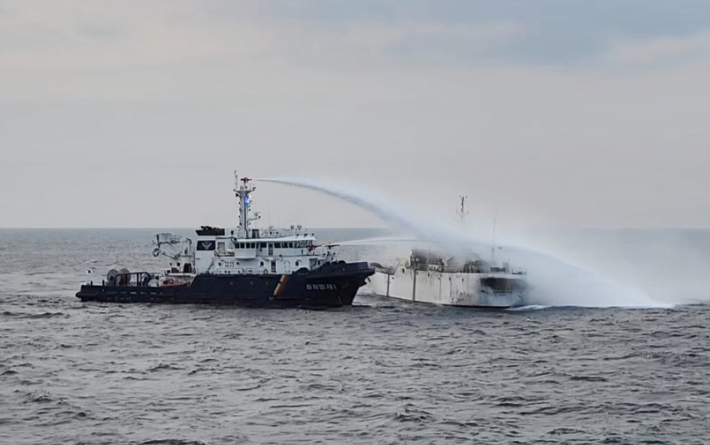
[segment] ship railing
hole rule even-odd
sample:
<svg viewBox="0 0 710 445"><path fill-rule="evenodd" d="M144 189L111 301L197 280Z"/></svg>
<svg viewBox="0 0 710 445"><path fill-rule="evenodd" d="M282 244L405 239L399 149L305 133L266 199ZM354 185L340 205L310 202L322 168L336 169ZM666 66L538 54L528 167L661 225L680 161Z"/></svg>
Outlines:
<svg viewBox="0 0 710 445"><path fill-rule="evenodd" d="M509 266L501 267L497 267L495 266L490 268L490 272L493 273L505 273L515 275L526 275L526 269L520 268L513 268Z"/></svg>
<svg viewBox="0 0 710 445"><path fill-rule="evenodd" d="M102 286L120 286L143 287L149 287L149 283L154 279L159 279L158 275L143 271L142 272L120 273L107 280L102 280Z"/></svg>

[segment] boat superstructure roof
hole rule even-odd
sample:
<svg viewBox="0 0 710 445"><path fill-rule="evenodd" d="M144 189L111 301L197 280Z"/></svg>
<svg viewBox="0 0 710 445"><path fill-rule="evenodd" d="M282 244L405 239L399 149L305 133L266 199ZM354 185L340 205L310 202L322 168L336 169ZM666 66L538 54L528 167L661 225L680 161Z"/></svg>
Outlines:
<svg viewBox="0 0 710 445"><path fill-rule="evenodd" d="M302 234L282 234L274 233L266 236L261 235L254 237L255 236L247 237L238 237L237 234L211 235L199 235L200 238L206 237L206 238L229 239L233 239L239 242L260 242L279 241L279 242L290 241L317 240L314 234L310 234L306 233Z"/></svg>
<svg viewBox="0 0 710 445"><path fill-rule="evenodd" d="M316 241L315 233L309 233L301 226L292 225L288 228L276 228L272 226L266 228L250 229L251 222L261 219L259 212L251 213L251 193L257 189L252 183L253 179L246 177L240 178L235 170L234 175L235 182L234 193L238 200L239 214L239 222L237 228L228 232L224 228L207 226L203 226L196 231L199 238L232 239L239 242L294 242L307 240Z"/></svg>

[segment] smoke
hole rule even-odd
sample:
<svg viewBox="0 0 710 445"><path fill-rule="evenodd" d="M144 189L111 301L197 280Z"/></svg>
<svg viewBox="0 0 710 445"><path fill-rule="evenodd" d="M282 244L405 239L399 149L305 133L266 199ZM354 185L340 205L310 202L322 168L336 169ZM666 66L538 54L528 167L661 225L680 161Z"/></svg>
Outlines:
<svg viewBox="0 0 710 445"><path fill-rule="evenodd" d="M621 282L569 258L564 258L561 253L519 234L502 233L496 236L507 243L496 243L495 254L497 259L506 259L513 262L513 266L527 269L531 291L528 299L530 304L553 306L621 307L665 307L669 305L653 299L637 286ZM406 209L387 199L378 191L368 190L360 185L349 187L311 179L270 179L260 181L278 183L313 190L344 200L372 213L384 222L401 230L411 237L388 240L397 243L418 240L433 244L455 256L468 256L472 250L480 254L491 251L490 235L479 228L459 226ZM384 243L387 239L374 239L372 243ZM378 258L373 258L372 261L385 262Z"/></svg>

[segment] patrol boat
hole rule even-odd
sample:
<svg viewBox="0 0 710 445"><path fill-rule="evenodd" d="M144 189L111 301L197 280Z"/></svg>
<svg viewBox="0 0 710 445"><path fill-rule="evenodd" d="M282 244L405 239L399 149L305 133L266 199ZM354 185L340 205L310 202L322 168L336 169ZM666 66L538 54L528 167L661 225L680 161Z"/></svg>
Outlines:
<svg viewBox="0 0 710 445"><path fill-rule="evenodd" d="M497 309L503 309L525 305L524 298L528 288L525 269L511 267L507 261L499 265L495 260L495 245L492 241L490 262L483 260L476 252L471 252L464 258L446 255L431 249L414 248L409 258L403 258L388 267L377 263L370 263L375 269L375 274L369 279L365 289L376 295L404 300L450 306ZM461 197L461 207L459 213L462 222L465 215L465 197Z"/></svg>
<svg viewBox="0 0 710 445"><path fill-rule="evenodd" d="M249 177L239 178L235 173L235 194L239 202L239 225L228 233L224 228L203 226L196 231L196 241L166 233L156 235L154 256L166 255L173 260L168 268L158 273L111 269L101 284L83 283L76 297L84 301L123 303L223 304L247 307L278 308L294 307L307 308L325 308L351 305L358 290L375 271L365 262L340 262L329 246L317 246L315 234L305 232L300 225L285 229L269 228L263 229L251 228L250 223L260 218L258 213L251 214L251 194L256 188Z"/></svg>

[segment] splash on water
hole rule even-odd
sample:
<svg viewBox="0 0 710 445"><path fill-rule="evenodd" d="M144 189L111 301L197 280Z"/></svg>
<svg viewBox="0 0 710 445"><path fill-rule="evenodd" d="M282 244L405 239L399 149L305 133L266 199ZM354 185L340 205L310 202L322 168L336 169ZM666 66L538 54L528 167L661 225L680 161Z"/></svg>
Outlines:
<svg viewBox="0 0 710 445"><path fill-rule="evenodd" d="M622 284L603 276L590 268L563 259L551 252L545 252L525 246L518 240L517 246L496 246L516 260L514 265L526 268L531 289L529 303L538 306L637 307L668 307L669 305L655 301L642 291L632 286ZM405 231L411 237L389 238L397 242L417 240L432 243L455 255L466 255L476 248L490 250L490 243L485 241L485 236L415 212L407 210L387 199L380 192L369 191L361 186L346 187L318 180L306 179L281 179L267 178L259 181L277 183L318 191L353 204L377 216L384 222ZM369 240L374 243L386 242L385 238Z"/></svg>

